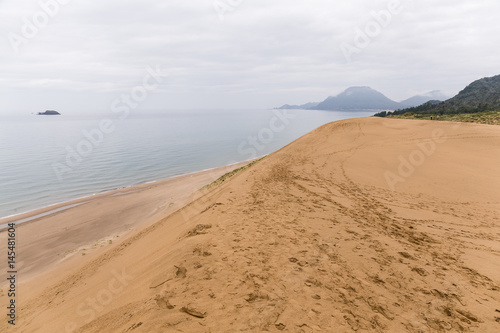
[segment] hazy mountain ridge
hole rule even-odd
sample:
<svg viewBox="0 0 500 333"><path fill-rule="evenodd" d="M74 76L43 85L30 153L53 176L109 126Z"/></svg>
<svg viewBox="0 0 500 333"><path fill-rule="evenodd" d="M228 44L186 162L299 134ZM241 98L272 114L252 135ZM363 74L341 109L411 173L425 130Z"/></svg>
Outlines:
<svg viewBox="0 0 500 333"><path fill-rule="evenodd" d="M311 102L301 105L292 105L286 104L276 109L307 109L313 109L320 103L318 102Z"/></svg>
<svg viewBox="0 0 500 333"><path fill-rule="evenodd" d="M439 103L428 103L413 107L396 110L396 111L391 114L398 115L409 112L425 114L437 113L442 114L471 113L486 111L500 110L500 75L483 78L473 82L467 86L455 96L449 99Z"/></svg>
<svg viewBox="0 0 500 333"><path fill-rule="evenodd" d="M413 107L421 105L430 101L443 101L449 98L440 91L438 90L434 90L426 94L414 96L400 102L401 105L405 105L407 107Z"/></svg>
<svg viewBox="0 0 500 333"><path fill-rule="evenodd" d="M330 96L323 101L318 103L308 103L301 105L293 105L285 104L277 109L298 109L321 110L393 110L421 105L421 104L431 100L442 99L446 99L446 96L439 91L432 91L426 94L414 96L401 102L397 102L390 99L380 92L364 85L359 87L351 87L336 96Z"/></svg>

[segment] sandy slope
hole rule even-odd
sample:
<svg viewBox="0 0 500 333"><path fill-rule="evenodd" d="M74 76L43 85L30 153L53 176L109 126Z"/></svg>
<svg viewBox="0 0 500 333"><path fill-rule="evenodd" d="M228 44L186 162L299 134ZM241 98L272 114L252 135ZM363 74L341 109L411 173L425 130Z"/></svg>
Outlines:
<svg viewBox="0 0 500 333"><path fill-rule="evenodd" d="M239 331L302 332L498 332L500 328L500 145L500 126L366 118L341 121L325 125L261 161L181 210L134 235L83 266L68 272L57 272L41 292L30 294L29 289L22 290L29 299L23 300L19 313L17 332L235 332Z"/></svg>
<svg viewBox="0 0 500 333"><path fill-rule="evenodd" d="M18 282L37 277L42 273L51 269L55 265L71 262L80 263L112 244L136 229L155 222L160 218L182 207L199 196L198 190L227 172L247 164L247 161L232 165L170 178L152 183L148 183L116 190L44 208L13 217L1 219L0 224L5 224L28 218L32 219L16 226L16 240L18 244L16 265L19 272ZM4 229L0 234L0 249L6 249L7 235ZM6 263L2 262L1 269L6 272ZM0 287L4 286L4 281L0 281Z"/></svg>

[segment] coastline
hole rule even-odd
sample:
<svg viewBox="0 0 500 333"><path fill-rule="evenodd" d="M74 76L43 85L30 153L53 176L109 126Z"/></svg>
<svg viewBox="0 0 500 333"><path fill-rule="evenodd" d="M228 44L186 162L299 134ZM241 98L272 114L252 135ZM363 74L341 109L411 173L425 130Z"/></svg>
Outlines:
<svg viewBox="0 0 500 333"><path fill-rule="evenodd" d="M264 157L266 155L255 158L223 166L205 169L193 172L165 178L145 182L113 189L105 190L92 194L60 202L49 204L48 205L23 212L10 215L4 217L0 217L0 233L6 230L7 224L13 222L17 225L30 222L39 218L57 213L64 210L95 200L105 196L118 196L133 193L145 186L176 179L179 178L205 172L213 171L226 168L228 172L239 166L245 165L257 159Z"/></svg>
<svg viewBox="0 0 500 333"><path fill-rule="evenodd" d="M120 240L126 234L133 232L167 216L206 192L200 190L205 186L225 174L251 162L251 160L216 168L205 170L138 185L117 189L49 206L0 220L0 223L5 224L18 221L23 221L16 225L19 246L18 257L23 259L18 265L22 282L50 271L54 266L64 263L80 264L102 250L108 249ZM0 230L0 246L5 249L7 238L6 227Z"/></svg>

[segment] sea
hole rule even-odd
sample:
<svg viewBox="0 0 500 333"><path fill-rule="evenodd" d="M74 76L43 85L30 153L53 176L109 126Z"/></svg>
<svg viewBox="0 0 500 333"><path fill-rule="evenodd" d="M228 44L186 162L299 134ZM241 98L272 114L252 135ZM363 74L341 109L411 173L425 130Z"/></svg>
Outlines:
<svg viewBox="0 0 500 333"><path fill-rule="evenodd" d="M321 125L334 121L351 118L371 116L374 112L360 111L335 111L246 109L248 110L170 110L150 112L138 112L128 115L100 114L63 114L59 116L46 116L33 114L0 116L0 218L16 215L52 205L112 190L233 164L269 154L281 148Z"/></svg>

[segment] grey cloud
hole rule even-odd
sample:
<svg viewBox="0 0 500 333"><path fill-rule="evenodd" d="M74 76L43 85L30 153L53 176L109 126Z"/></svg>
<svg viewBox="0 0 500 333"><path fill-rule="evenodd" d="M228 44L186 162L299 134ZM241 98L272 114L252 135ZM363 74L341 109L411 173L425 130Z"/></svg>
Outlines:
<svg viewBox="0 0 500 333"><path fill-rule="evenodd" d="M221 20L211 1L140 1L136 0L96 2L71 1L60 8L59 13L34 37L21 46L18 54L14 53L7 38L10 31L19 34L23 17L30 17L40 8L37 1L20 2L8 0L0 3L0 30L4 37L0 43L0 69L3 74L0 80L0 110L38 110L40 102L71 108L77 103L81 111L106 108L113 97L139 83L146 67L160 64L169 75L162 86L148 100L147 107L158 109L165 108L270 107L286 103L303 103L320 99L339 92L350 85L369 85L395 99L404 99L416 93L439 89L454 93L474 79L499 73L499 45L495 41L500 32L500 23L497 19L500 5L497 1L422 1L400 0L404 7L379 34L348 63L344 57L339 46L342 42L353 43L356 29L362 29L374 19L371 13L386 10L390 1L357 0L353 1L242 1ZM40 99L30 99L34 95Z"/></svg>

